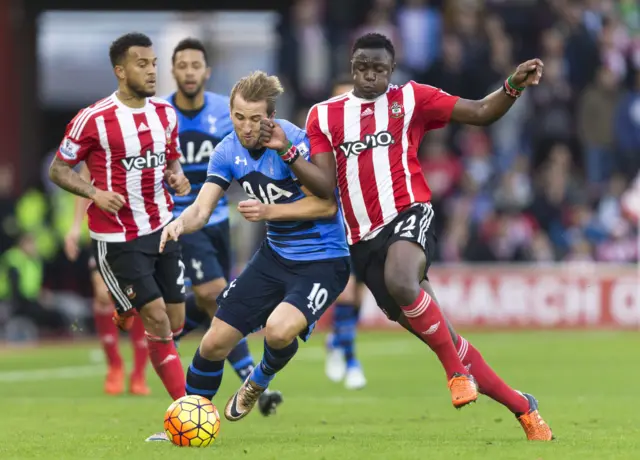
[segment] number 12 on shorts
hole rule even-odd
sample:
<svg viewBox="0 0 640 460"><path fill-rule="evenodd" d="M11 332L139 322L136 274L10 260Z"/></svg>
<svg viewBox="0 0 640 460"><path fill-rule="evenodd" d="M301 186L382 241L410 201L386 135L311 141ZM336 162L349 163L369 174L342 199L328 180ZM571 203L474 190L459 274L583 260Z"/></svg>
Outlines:
<svg viewBox="0 0 640 460"><path fill-rule="evenodd" d="M395 234L402 232L402 237L413 238L413 231L417 227L415 226L416 222L416 216L411 214L408 218L402 221L398 222L394 230Z"/></svg>
<svg viewBox="0 0 640 460"><path fill-rule="evenodd" d="M321 283L314 283L311 291L307 299L309 300L308 307L314 315L323 308L326 303L328 299L328 291L324 288L321 287Z"/></svg>

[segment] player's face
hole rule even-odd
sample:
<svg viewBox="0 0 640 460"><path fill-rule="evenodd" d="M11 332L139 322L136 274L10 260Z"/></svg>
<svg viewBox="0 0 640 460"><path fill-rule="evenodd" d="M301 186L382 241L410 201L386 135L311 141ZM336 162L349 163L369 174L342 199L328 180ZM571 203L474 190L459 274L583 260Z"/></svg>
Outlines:
<svg viewBox="0 0 640 460"><path fill-rule="evenodd" d="M156 91L157 61L156 55L151 47L144 47L134 46L129 49L127 55L126 59L122 66L122 71L117 75L123 75L126 84L130 91L140 97L150 97L155 95Z"/></svg>
<svg viewBox="0 0 640 460"><path fill-rule="evenodd" d="M352 74L354 77L354 92L356 96L368 99L374 99L382 94L386 92L395 64L389 52L384 49L359 49L353 54L352 61Z"/></svg>
<svg viewBox="0 0 640 460"><path fill-rule="evenodd" d="M267 101L251 102L244 100L240 95L236 95L231 103L231 116L235 131L243 147L250 149L254 149L259 146L260 122L263 118L267 118Z"/></svg>
<svg viewBox="0 0 640 460"><path fill-rule="evenodd" d="M334 85L332 96L333 97L346 93L352 90L354 85L350 84L339 84L335 86Z"/></svg>
<svg viewBox="0 0 640 460"><path fill-rule="evenodd" d="M176 81L179 91L184 95L190 98L193 98L204 91L205 83L210 77L210 68L207 66L204 55L200 50L187 49L176 53L172 71L173 75Z"/></svg>

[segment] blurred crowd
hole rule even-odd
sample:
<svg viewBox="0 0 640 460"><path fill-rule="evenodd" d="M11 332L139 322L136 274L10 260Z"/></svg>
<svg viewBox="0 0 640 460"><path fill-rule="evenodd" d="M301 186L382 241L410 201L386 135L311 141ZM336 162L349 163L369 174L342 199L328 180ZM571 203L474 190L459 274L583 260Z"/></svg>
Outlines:
<svg viewBox="0 0 640 460"><path fill-rule="evenodd" d="M508 115L487 129L454 126L427 135L420 150L423 169L435 197L441 261L585 261L634 262L638 261L637 219L622 209L620 199L640 169L640 4L633 0L485 0L356 0L344 9L337 1L298 0L282 33L287 39L282 55L281 72L296 93L299 123L303 123L310 105L327 96L332 78L348 71L348 50L355 37L367 32L380 32L394 39L398 65L394 79L399 85L411 79L468 99L479 99L498 88L519 62L539 56L545 63L544 79L538 87L526 91Z"/></svg>
<svg viewBox="0 0 640 460"><path fill-rule="evenodd" d="M330 95L332 80L349 72L349 51L355 37L367 32L381 32L394 40L398 65L393 82L402 84L411 79L435 86L463 98L478 99L497 89L518 63L537 56L545 62L544 78L538 87L528 89L505 117L487 129L453 126L428 134L420 147L420 159L433 195L439 244L437 259L443 262L551 262L556 261L636 263L638 259L638 214L621 205L635 178L638 192L631 201L640 206L640 4L634 0L432 0L297 0L279 27L281 38L279 73L295 103L295 113L289 116L303 126L309 107ZM72 265L61 253L62 241L72 219L73 196L50 188L45 177L41 189L30 189L17 200L11 197L13 173L0 168L0 298L0 326L12 312L5 300L12 273L28 259L37 259L41 269L31 271L40 280L37 291L25 286L24 295L11 301L46 324L83 327L91 313L74 299L91 296L85 258ZM250 253L246 238L235 238L234 245L246 258ZM260 231L253 232L253 240L262 236Z"/></svg>

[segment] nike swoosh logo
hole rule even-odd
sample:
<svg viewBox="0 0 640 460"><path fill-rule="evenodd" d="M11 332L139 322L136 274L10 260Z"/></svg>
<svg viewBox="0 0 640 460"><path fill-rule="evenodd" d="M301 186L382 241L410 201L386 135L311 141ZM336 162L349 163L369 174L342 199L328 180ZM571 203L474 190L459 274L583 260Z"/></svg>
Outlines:
<svg viewBox="0 0 640 460"><path fill-rule="evenodd" d="M240 417L242 414L237 411L236 407L237 403L238 393L235 393L234 397L230 406L230 415L234 418Z"/></svg>

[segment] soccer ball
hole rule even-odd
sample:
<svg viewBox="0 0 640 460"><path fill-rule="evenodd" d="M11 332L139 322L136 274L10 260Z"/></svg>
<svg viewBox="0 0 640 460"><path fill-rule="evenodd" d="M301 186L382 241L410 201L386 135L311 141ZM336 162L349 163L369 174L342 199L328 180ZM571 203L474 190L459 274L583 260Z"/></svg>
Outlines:
<svg viewBox="0 0 640 460"><path fill-rule="evenodd" d="M206 398L195 395L187 395L173 402L166 411L164 421L164 429L170 441L177 446L200 447L206 447L213 443L218 435L220 427L220 419L217 408Z"/></svg>

